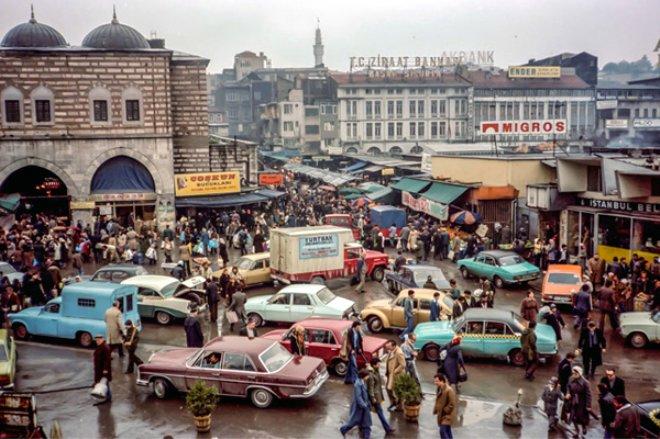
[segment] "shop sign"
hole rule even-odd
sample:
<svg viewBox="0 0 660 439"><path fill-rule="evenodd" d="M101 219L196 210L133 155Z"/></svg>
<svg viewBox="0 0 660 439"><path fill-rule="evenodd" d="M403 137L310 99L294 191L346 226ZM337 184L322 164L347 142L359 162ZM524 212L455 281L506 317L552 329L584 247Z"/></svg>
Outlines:
<svg viewBox="0 0 660 439"><path fill-rule="evenodd" d="M156 193L146 193L124 193L92 194L92 199L96 201L110 201L114 202L125 201L152 201L156 199Z"/></svg>
<svg viewBox="0 0 660 439"><path fill-rule="evenodd" d="M92 210L96 207L94 201L71 201L70 204L70 209L73 210Z"/></svg>
<svg viewBox="0 0 660 439"><path fill-rule="evenodd" d="M239 172L232 171L226 172L215 172L199 173L175 174L175 195L179 197L224 194L240 192L240 177Z"/></svg>
<svg viewBox="0 0 660 439"><path fill-rule="evenodd" d="M420 167L421 172L426 173L430 175L432 174L432 155L428 153L422 153L421 162L421 169Z"/></svg>
<svg viewBox="0 0 660 439"><path fill-rule="evenodd" d="M597 110L601 110L616 109L617 107L617 101L618 100L615 99L611 100L598 100L596 103L596 108Z"/></svg>
<svg viewBox="0 0 660 439"><path fill-rule="evenodd" d="M330 146L327 149L328 155L343 155L343 151L342 147Z"/></svg>
<svg viewBox="0 0 660 439"><path fill-rule="evenodd" d="M609 119L605 121L605 127L609 129L627 129L628 127L628 119Z"/></svg>
<svg viewBox="0 0 660 439"><path fill-rule="evenodd" d="M467 51L447 51L439 52L437 56L384 56L379 54L375 56L354 56L350 57L350 69L399 69L453 67L453 66L469 64L484 65L494 65L494 51L490 50L471 50Z"/></svg>
<svg viewBox="0 0 660 439"><path fill-rule="evenodd" d="M557 66L512 66L508 68L508 77L517 79L534 78L561 78L561 67Z"/></svg>
<svg viewBox="0 0 660 439"><path fill-rule="evenodd" d="M334 234L328 234L319 236L301 237L299 239L299 259L310 259L330 257L335 257L338 255L339 247L338 235Z"/></svg>
<svg viewBox="0 0 660 439"><path fill-rule="evenodd" d="M660 213L660 204L656 203L645 203L629 201L606 200L587 198L577 198L578 205L587 207L612 210L616 211L636 213Z"/></svg>
<svg viewBox="0 0 660 439"><path fill-rule="evenodd" d="M448 206L428 199L423 197L415 198L408 192L404 191L402 193L402 204L416 211L422 212L444 221L448 220Z"/></svg>
<svg viewBox="0 0 660 439"><path fill-rule="evenodd" d="M283 185L284 181L284 174L277 172L260 172L258 176L258 184L261 186L279 186Z"/></svg>
<svg viewBox="0 0 660 439"><path fill-rule="evenodd" d="M394 168L385 168L381 170L381 175L384 176L390 176L395 175L395 171Z"/></svg>
<svg viewBox="0 0 660 439"><path fill-rule="evenodd" d="M481 134L487 134L511 135L530 134L562 134L566 133L567 124L565 119L553 119L551 120L533 120L511 121L489 121L481 123Z"/></svg>
<svg viewBox="0 0 660 439"><path fill-rule="evenodd" d="M103 205L99 206L99 214L102 216L108 216L112 215L112 206L109 204L105 204L107 205Z"/></svg>
<svg viewBox="0 0 660 439"><path fill-rule="evenodd" d="M636 128L660 128L660 119L634 119L633 122L633 127Z"/></svg>

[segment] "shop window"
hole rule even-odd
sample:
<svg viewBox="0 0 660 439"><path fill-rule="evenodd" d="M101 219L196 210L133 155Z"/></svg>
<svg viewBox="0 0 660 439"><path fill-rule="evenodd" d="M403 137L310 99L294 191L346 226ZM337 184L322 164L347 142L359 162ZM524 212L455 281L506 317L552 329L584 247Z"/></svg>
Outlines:
<svg viewBox="0 0 660 439"><path fill-rule="evenodd" d="M601 168L598 166L587 166L587 191L602 192Z"/></svg>
<svg viewBox="0 0 660 439"><path fill-rule="evenodd" d="M599 215L599 244L606 245L606 246L629 249L630 247L630 219L631 218L607 215Z"/></svg>
<svg viewBox="0 0 660 439"><path fill-rule="evenodd" d="M639 220L635 219L633 222L633 227L630 250L635 251L643 251L653 253L655 257L660 255L660 222L649 220Z"/></svg>

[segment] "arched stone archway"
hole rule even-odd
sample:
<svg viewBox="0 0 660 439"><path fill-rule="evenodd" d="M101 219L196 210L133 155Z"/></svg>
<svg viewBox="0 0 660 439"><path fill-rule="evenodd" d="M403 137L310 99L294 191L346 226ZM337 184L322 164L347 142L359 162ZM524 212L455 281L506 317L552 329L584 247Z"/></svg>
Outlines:
<svg viewBox="0 0 660 439"><path fill-rule="evenodd" d="M424 151L423 147L419 145L416 145L412 147L410 151L411 154L422 154Z"/></svg>
<svg viewBox="0 0 660 439"><path fill-rule="evenodd" d="M352 154L356 154L358 153L358 149L355 147L347 147L345 153Z"/></svg>
<svg viewBox="0 0 660 439"><path fill-rule="evenodd" d="M66 186L70 196L75 199L80 198L82 194L79 187L68 173L58 166L51 162L40 158L32 157L27 157L29 158L20 159L13 162L0 170L0 183L4 182L12 173L22 168L29 166L36 166L46 169L50 171L63 181Z"/></svg>
<svg viewBox="0 0 660 439"><path fill-rule="evenodd" d="M403 152L402 148L398 146L394 146L390 148L389 152L393 155L401 155Z"/></svg>
<svg viewBox="0 0 660 439"><path fill-rule="evenodd" d="M156 192L158 194L164 194L165 190L163 179L158 169L148 157L132 149L122 147L118 147L105 152L96 157L91 163L86 173L82 186L88 191L90 190L93 177L98 169L108 160L120 156L126 156L135 160L144 166L150 173L154 181Z"/></svg>
<svg viewBox="0 0 660 439"><path fill-rule="evenodd" d="M382 153L382 151L377 147L371 147L365 152L369 155L378 155Z"/></svg>

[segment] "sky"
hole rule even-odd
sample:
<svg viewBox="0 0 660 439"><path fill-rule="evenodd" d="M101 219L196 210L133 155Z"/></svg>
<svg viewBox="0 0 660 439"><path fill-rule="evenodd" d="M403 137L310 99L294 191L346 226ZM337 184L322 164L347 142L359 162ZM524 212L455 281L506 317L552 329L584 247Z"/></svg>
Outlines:
<svg viewBox="0 0 660 439"><path fill-rule="evenodd" d="M599 66L611 61L636 60L646 53L654 64L658 56L652 52L660 37L660 0L313 0L31 0L0 0L0 35L4 35L10 28L29 19L30 3L34 5L37 20L59 30L71 45L79 45L86 34L95 27L110 22L114 3L120 23L132 26L147 37L153 32L166 41L166 47L202 56L211 60L208 72L213 73L232 66L234 55L242 51L264 52L271 60L273 67L305 67L314 65L312 47L318 18L323 35L325 65L334 70L348 70L351 56L439 56L444 52L493 50L496 66L505 67L564 52L589 52L599 57Z"/></svg>

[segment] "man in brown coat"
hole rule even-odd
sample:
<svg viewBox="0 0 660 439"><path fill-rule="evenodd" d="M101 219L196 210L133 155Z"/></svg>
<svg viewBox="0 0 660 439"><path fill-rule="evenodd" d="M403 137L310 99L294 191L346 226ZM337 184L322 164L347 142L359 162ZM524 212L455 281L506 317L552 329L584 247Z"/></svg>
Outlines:
<svg viewBox="0 0 660 439"><path fill-rule="evenodd" d="M594 287L601 285L603 282L603 278L606 266L605 262L598 254L594 254L594 256L587 261L587 269L589 273L589 277Z"/></svg>
<svg viewBox="0 0 660 439"><path fill-rule="evenodd" d="M400 403L394 393L394 384L396 377L405 372L405 357L400 347L397 346L395 341L390 340L386 343L385 347L387 351L386 364L386 375L387 379L386 388L389 399L391 404L388 408L389 411L393 411L400 407Z"/></svg>
<svg viewBox="0 0 660 439"><path fill-rule="evenodd" d="M521 304L520 313L523 318L530 322L535 321L539 311L539 306L538 302L534 299L534 292L530 290L527 294L526 298L522 300Z"/></svg>
<svg viewBox="0 0 660 439"><path fill-rule="evenodd" d="M118 349L120 359L124 357L123 346L123 339L125 330L123 317L120 308L120 300L115 300L112 307L107 310L104 317L107 333L107 341L111 350Z"/></svg>
<svg viewBox="0 0 660 439"><path fill-rule="evenodd" d="M437 421L439 428L440 437L443 439L452 439L451 425L456 415L457 404L456 395L453 388L448 384L445 376L441 374L436 374L434 378L434 382L438 389L433 414L437 415Z"/></svg>

